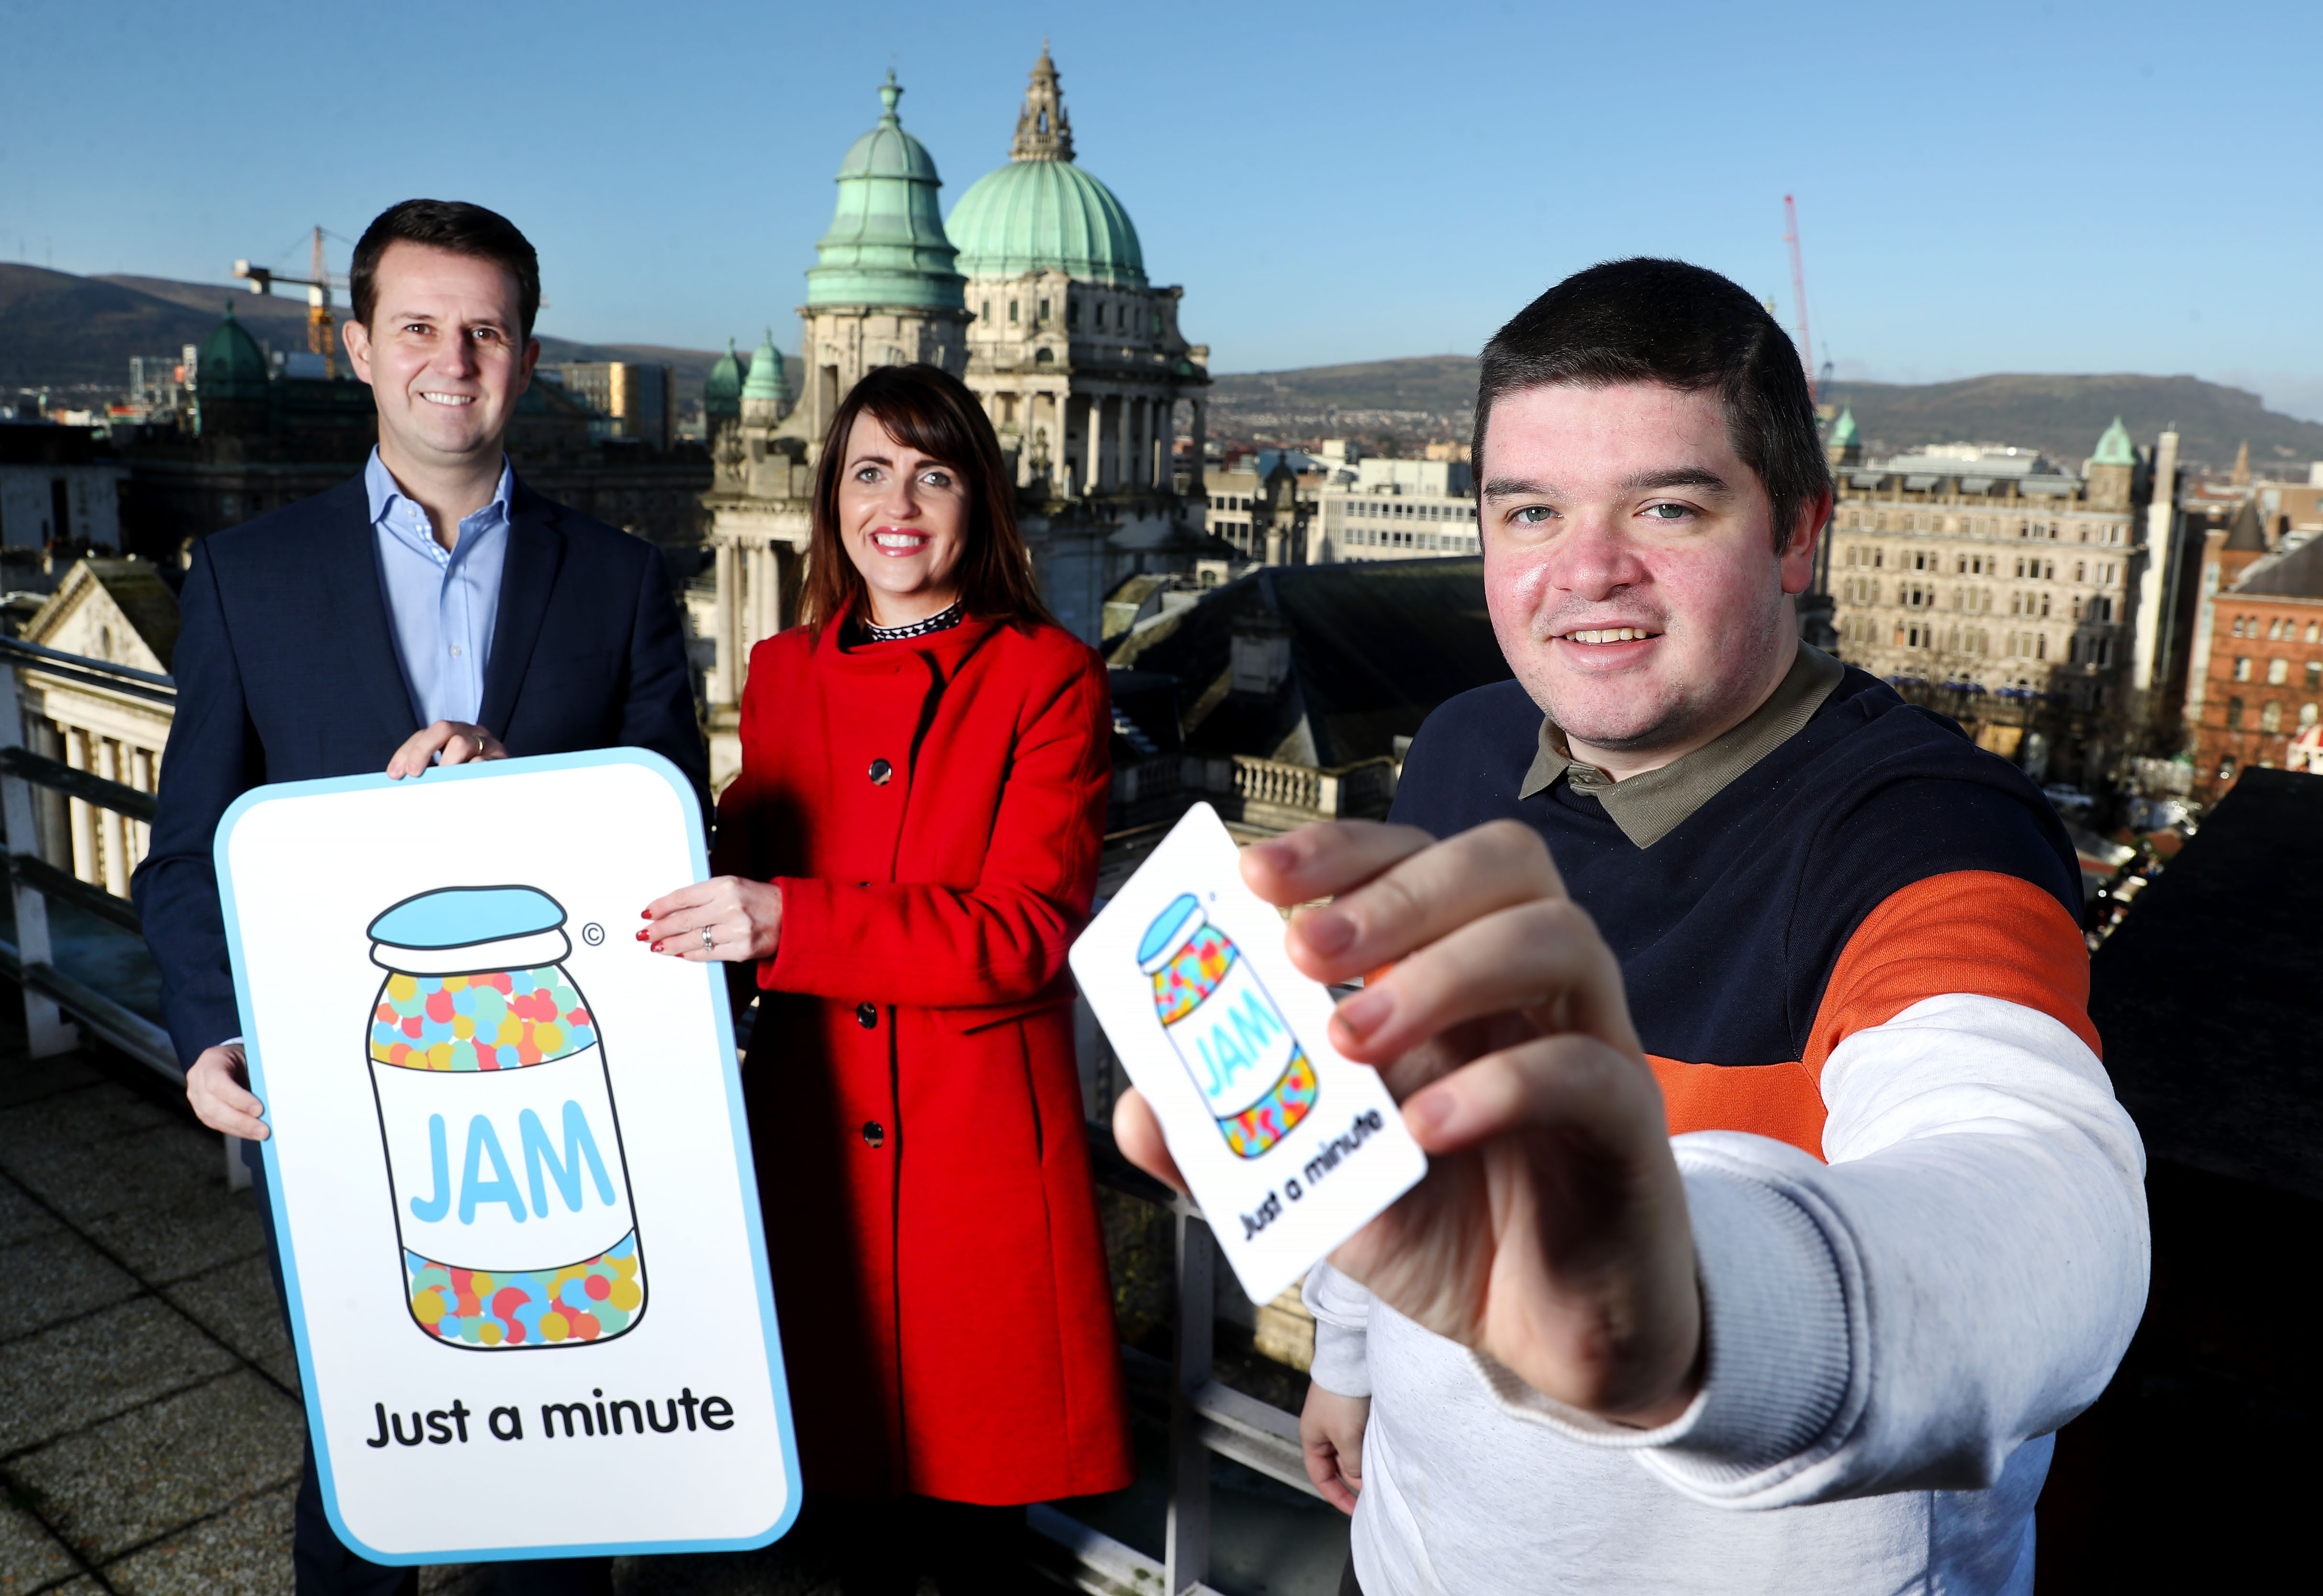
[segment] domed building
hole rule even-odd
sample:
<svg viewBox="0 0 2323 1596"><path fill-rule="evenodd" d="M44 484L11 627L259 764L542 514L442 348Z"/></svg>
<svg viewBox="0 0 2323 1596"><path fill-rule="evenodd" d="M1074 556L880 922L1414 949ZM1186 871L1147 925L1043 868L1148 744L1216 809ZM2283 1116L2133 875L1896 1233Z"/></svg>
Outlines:
<svg viewBox="0 0 2323 1596"><path fill-rule="evenodd" d="M197 435L247 435L265 432L269 426L270 370L265 353L234 314L232 303L227 301L223 318L198 347L195 370L195 428Z"/></svg>
<svg viewBox="0 0 2323 1596"><path fill-rule="evenodd" d="M1045 45L1032 74L1006 163L976 181L957 202L947 225L976 319L969 328L968 382L986 402L1024 486L1062 498L1169 491L1177 404L1188 402L1188 432L1201 438L1207 349L1186 344L1176 324L1181 289L1151 286L1135 224L1113 191L1079 166L1055 66Z"/></svg>
<svg viewBox="0 0 2323 1596"><path fill-rule="evenodd" d="M728 351L715 362L705 383L703 406L705 431L714 438L723 427L739 419L744 370L733 339L730 338Z"/></svg>
<svg viewBox="0 0 2323 1596"><path fill-rule="evenodd" d="M801 309L809 379L801 413L810 444L817 443L844 393L872 366L924 362L960 375L966 361L964 284L938 207L941 177L926 147L903 129L895 108L903 92L891 71L879 90L884 110L877 124L850 146L836 178L839 193L831 226L817 244L818 263L808 271L808 302Z"/></svg>
<svg viewBox="0 0 2323 1596"><path fill-rule="evenodd" d="M960 376L988 408L1019 487L1020 520L1043 598L1062 623L1094 644L1099 638L1105 593L1132 573L1189 570L1199 555L1229 552L1203 531L1200 466L1207 348L1186 344L1176 326L1180 289L1150 283L1137 232L1124 205L1104 184L1078 167L1054 66L1044 47L1018 119L1009 162L972 185L945 221L939 206L941 179L931 153L901 125L894 73L879 89L883 113L840 161L833 219L818 244L802 317L803 391L792 393L770 334L730 400L722 360L716 396L728 422L712 421L715 485L702 500L712 515L716 592L694 624L716 641L709 671L713 784L728 776L739 755L730 732L751 646L793 623L811 537L813 463L837 404L868 369L923 361ZM1172 442L1182 429L1196 438L1191 509L1172 482Z"/></svg>

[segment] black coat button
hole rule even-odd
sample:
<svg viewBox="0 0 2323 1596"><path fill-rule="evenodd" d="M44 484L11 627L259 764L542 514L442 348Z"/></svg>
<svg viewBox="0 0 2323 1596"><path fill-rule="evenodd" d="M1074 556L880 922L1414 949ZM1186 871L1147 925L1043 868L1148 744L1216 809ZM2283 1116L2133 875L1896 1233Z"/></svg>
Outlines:
<svg viewBox="0 0 2323 1596"><path fill-rule="evenodd" d="M883 1128L877 1122L866 1122L862 1128L861 1133L866 1143L874 1150L879 1148L884 1144L885 1135Z"/></svg>
<svg viewBox="0 0 2323 1596"><path fill-rule="evenodd" d="M883 758L875 758L868 769L869 779L875 785L886 785L891 778L894 769L889 762Z"/></svg>
<svg viewBox="0 0 2323 1596"><path fill-rule="evenodd" d="M877 1027L878 1020L877 1007L867 1002L858 1005L856 1015L859 1025L866 1029L873 1029Z"/></svg>

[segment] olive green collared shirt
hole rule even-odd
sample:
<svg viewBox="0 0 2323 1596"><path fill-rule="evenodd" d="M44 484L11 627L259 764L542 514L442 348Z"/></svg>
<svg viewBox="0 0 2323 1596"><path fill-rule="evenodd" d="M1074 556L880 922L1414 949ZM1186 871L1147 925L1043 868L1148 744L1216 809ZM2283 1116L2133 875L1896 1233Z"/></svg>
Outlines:
<svg viewBox="0 0 2323 1596"><path fill-rule="evenodd" d="M1803 729L1841 681L1845 667L1834 657L1802 641L1793 665L1769 696L1751 715L1713 740L1666 765L1617 782L1598 768L1573 758L1564 732L1545 716L1538 733L1538 750L1518 795L1527 799L1564 777L1574 792L1597 799L1629 839L1641 850L1668 834L1723 788Z"/></svg>

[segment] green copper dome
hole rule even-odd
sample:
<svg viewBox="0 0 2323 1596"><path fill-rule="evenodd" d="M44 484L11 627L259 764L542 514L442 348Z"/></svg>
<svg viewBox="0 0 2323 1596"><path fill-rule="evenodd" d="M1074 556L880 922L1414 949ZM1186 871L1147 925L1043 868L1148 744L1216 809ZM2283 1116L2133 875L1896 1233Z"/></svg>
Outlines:
<svg viewBox="0 0 2323 1596"><path fill-rule="evenodd" d="M704 415L712 420L739 417L743 382L742 368L733 340L730 338L728 351L716 361L705 383L704 399Z"/></svg>
<svg viewBox="0 0 2323 1596"><path fill-rule="evenodd" d="M867 304L964 309L964 279L955 268L956 252L946 234L937 200L941 179L925 147L902 129L895 108L902 92L891 71L879 91L885 109L877 125L850 146L838 175L839 196L831 228L818 243L818 264L808 271L808 306Z"/></svg>
<svg viewBox="0 0 2323 1596"><path fill-rule="evenodd" d="M2116 416L2101 437L2090 464L2135 466L2136 459L2134 443L2120 417Z"/></svg>
<svg viewBox="0 0 2323 1596"><path fill-rule="evenodd" d="M1137 233L1124 206L1104 184L1073 164L1072 133L1046 48L1035 66L1007 164L986 175L964 192L948 223L961 270L973 276L1014 276L1037 270L1060 270L1076 278L1116 286L1143 287L1147 281Z"/></svg>
<svg viewBox="0 0 2323 1596"><path fill-rule="evenodd" d="M744 400L769 400L778 402L790 399L782 355L776 349L769 327L764 340L753 355L747 381L741 389L739 398Z"/></svg>
<svg viewBox="0 0 2323 1596"><path fill-rule="evenodd" d="M1851 408L1844 408L1833 426L1829 440L1830 446L1841 447L1853 445L1858 441L1858 428L1851 413Z"/></svg>
<svg viewBox="0 0 2323 1596"><path fill-rule="evenodd" d="M950 216L948 226L959 247L959 266L970 276L1013 276L1041 269L1060 270L1077 278L1118 286L1145 286L1140 239L1125 208L1105 185L1068 161L1015 161L981 178L962 197Z"/></svg>
<svg viewBox="0 0 2323 1596"><path fill-rule="evenodd" d="M217 401L266 398L269 377L268 362L256 342L236 317L230 301L225 304L224 319L203 342L197 353L196 375L197 391L201 398Z"/></svg>

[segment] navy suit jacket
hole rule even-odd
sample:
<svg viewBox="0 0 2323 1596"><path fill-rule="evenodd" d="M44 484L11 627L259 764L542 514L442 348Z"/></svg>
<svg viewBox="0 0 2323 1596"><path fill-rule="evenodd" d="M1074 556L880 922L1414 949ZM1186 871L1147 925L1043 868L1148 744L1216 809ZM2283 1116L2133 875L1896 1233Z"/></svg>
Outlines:
<svg viewBox="0 0 2323 1596"><path fill-rule="evenodd" d="M241 1032L211 849L223 812L246 791L265 784L378 773L420 725L393 638L365 487L360 475L338 487L197 543L181 596L181 628L172 663L179 691L147 855L132 888L161 975L167 1024L183 1063ZM670 758L707 803L707 766L679 617L657 549L526 489L513 487L506 563L479 720L517 757L638 746Z"/></svg>

